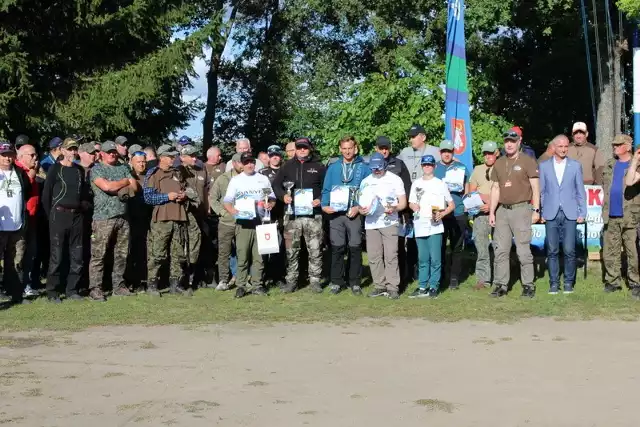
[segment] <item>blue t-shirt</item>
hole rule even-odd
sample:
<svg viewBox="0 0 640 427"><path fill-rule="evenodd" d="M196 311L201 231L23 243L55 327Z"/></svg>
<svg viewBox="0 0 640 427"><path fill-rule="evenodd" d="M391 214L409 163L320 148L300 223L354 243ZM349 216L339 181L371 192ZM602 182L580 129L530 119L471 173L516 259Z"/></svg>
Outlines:
<svg viewBox="0 0 640 427"><path fill-rule="evenodd" d="M615 164L614 168L612 181L610 190L609 211L609 217L623 217L623 183L625 172L629 166L629 162L622 162L618 160Z"/></svg>
<svg viewBox="0 0 640 427"><path fill-rule="evenodd" d="M464 188L469 179L469 173L465 165L456 161L454 161L448 165L438 162L434 171L434 176L446 182L455 205L454 216L459 216L464 214L464 206L462 201L464 194ZM460 176L462 176L462 182L460 188ZM453 182L451 178L455 178Z"/></svg>

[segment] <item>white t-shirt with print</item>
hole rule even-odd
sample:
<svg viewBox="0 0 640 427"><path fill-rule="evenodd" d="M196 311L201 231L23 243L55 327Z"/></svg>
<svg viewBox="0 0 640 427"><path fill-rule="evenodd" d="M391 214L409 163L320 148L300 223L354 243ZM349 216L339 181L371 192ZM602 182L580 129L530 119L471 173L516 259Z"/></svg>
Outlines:
<svg viewBox="0 0 640 427"><path fill-rule="evenodd" d="M230 180L224 199L224 203L234 203L239 198L251 198L255 200L256 206L259 201L264 200L264 194L262 190L265 188L272 189L268 198L275 199L275 195L273 192L269 179L265 176L257 172L251 175L248 175L243 172L235 176ZM264 212L258 212L261 216Z"/></svg>
<svg viewBox="0 0 640 427"><path fill-rule="evenodd" d="M432 219L432 206L437 206L440 210L444 210L452 199L446 182L434 177L427 180L421 178L413 182L408 202L420 205L420 213L418 218L414 218L414 229L415 237L426 237L431 235L444 233L444 227L442 221L434 222ZM418 199L418 194L421 194L420 201Z"/></svg>
<svg viewBox="0 0 640 427"><path fill-rule="evenodd" d="M374 203L375 210L365 217L365 229L369 230L385 228L391 226L397 226L399 222L398 213L394 212L386 217L384 210L388 203L395 207L398 203L398 197L406 195L403 183L400 177L390 172L386 172L383 176L379 178L372 174L367 177L361 182L360 189L361 193L368 193L378 198L378 203Z"/></svg>
<svg viewBox="0 0 640 427"><path fill-rule="evenodd" d="M18 176L15 170L11 169L10 171L0 171L0 231L16 231L22 227L23 219L23 199L22 190Z"/></svg>

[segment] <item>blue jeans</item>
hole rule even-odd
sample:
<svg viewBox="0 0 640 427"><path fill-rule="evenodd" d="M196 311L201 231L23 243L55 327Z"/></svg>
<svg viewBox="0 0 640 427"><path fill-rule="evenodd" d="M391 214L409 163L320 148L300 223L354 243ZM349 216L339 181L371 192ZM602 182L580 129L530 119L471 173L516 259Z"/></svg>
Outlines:
<svg viewBox="0 0 640 427"><path fill-rule="evenodd" d="M438 291L441 275L442 238L442 233L429 236L416 238L418 250L419 280L419 287L422 289L429 287Z"/></svg>
<svg viewBox="0 0 640 427"><path fill-rule="evenodd" d="M546 221L545 226L546 231L547 255L548 268L550 276L550 282L551 286L560 286L560 270L559 261L560 237L562 233L564 261L564 280L565 286L575 284L576 270L575 245L576 245L576 221L567 219L560 208L556 217L552 220Z"/></svg>

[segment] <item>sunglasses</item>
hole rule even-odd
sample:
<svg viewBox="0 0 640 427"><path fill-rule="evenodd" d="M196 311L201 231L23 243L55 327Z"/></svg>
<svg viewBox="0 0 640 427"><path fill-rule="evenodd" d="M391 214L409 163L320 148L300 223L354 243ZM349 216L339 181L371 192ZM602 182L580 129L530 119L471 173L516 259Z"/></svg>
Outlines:
<svg viewBox="0 0 640 427"><path fill-rule="evenodd" d="M139 156L146 156L146 153L142 151L137 151L132 154L132 157Z"/></svg>
<svg viewBox="0 0 640 427"><path fill-rule="evenodd" d="M503 138L519 138L519 134L517 132L513 131L508 131L503 133Z"/></svg>

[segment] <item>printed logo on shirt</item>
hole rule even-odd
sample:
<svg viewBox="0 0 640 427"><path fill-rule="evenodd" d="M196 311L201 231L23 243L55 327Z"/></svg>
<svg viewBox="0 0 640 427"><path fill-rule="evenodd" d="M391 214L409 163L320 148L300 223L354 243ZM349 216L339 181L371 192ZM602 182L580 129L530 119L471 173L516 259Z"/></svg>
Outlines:
<svg viewBox="0 0 640 427"><path fill-rule="evenodd" d="M202 176L197 176L197 179L201 181L204 181L204 177Z"/></svg>
<svg viewBox="0 0 640 427"><path fill-rule="evenodd" d="M512 168L516 171L519 171L523 169L518 165L516 165Z"/></svg>
<svg viewBox="0 0 640 427"><path fill-rule="evenodd" d="M318 173L318 171L316 169L312 168L311 168L307 170L307 173Z"/></svg>

